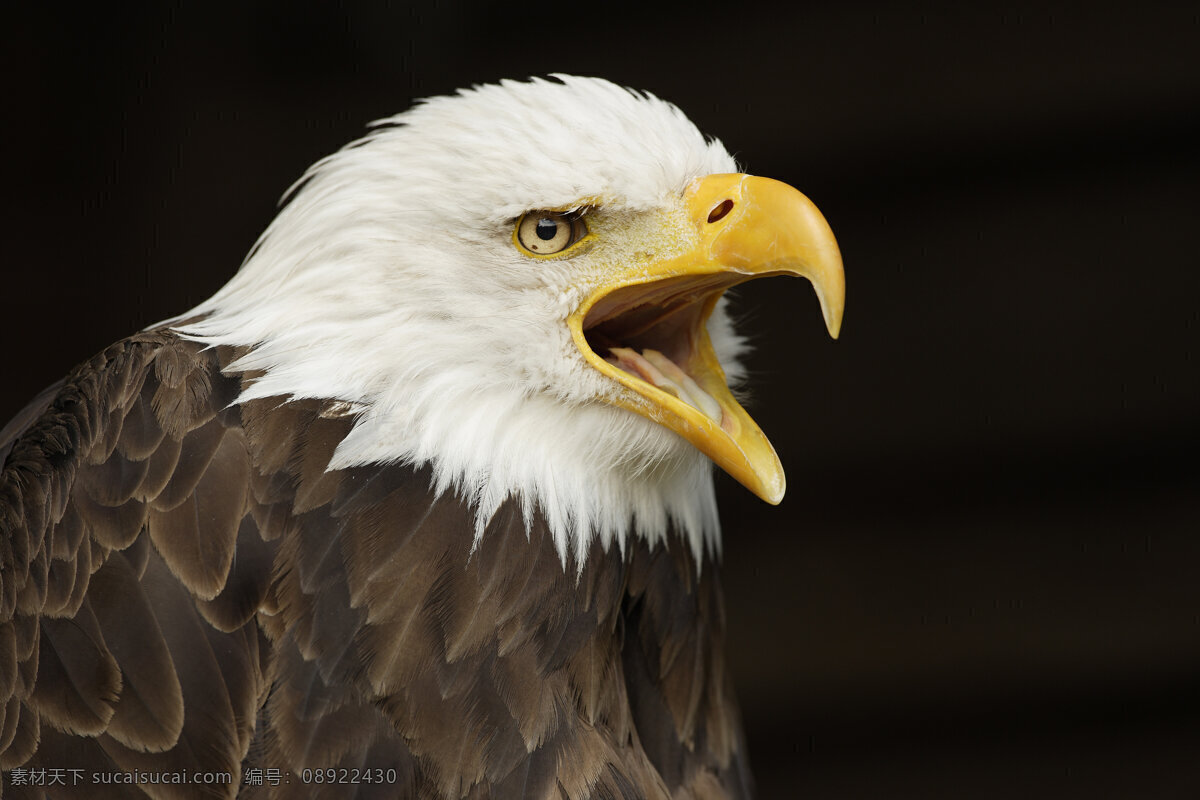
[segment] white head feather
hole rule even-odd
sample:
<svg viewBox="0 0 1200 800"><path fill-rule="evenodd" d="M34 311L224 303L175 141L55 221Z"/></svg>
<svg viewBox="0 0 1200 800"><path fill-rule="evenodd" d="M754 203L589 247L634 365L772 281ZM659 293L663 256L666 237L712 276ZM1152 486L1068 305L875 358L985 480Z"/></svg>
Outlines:
<svg viewBox="0 0 1200 800"><path fill-rule="evenodd" d="M330 469L389 462L431 465L436 491L454 490L474 503L477 537L505 498L519 497L528 522L537 508L544 514L563 560L571 552L581 561L593 536L622 547L630 534L660 541L673 521L697 556L719 549L719 531L710 461L675 432L608 403L616 384L587 364L573 342L565 320L605 271L640 258L667 256L695 235L682 214L682 192L695 177L738 170L721 143L706 139L675 106L598 79L555 75L558 81L502 82L424 101L405 113L378 122L367 136L313 165L286 197L288 202L254 247L238 274L214 296L180 318L206 316L177 330L206 344L252 347L229 371L264 370L266 374L247 387L238 402L273 396L343 400L359 410L355 428L336 450ZM600 206L590 219L600 242L575 258L533 260L512 245L514 220L528 210L562 208L591 203ZM736 361L742 343L721 305L708 322L715 349L731 381L742 375Z"/></svg>

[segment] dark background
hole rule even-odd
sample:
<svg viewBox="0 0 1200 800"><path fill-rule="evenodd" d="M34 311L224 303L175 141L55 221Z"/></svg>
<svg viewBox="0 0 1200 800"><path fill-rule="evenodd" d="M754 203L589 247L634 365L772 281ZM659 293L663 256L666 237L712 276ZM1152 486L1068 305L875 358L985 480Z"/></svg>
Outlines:
<svg viewBox="0 0 1200 800"><path fill-rule="evenodd" d="M722 477L730 647L763 798L1200 798L1200 311L1200 155L1200 19L1195 4L973 6L809 3L690 6L601 2L343 6L252 2L68 14L5 11L6 106L3 421L42 387L111 341L193 305L222 285L271 216L280 193L311 163L417 98L484 81L560 71L603 76L672 99L753 171L792 183L817 201L840 239L849 277L843 338L829 342L808 285L775 281L745 287L738 307L755 338L753 411L789 468L790 495L772 509Z"/></svg>

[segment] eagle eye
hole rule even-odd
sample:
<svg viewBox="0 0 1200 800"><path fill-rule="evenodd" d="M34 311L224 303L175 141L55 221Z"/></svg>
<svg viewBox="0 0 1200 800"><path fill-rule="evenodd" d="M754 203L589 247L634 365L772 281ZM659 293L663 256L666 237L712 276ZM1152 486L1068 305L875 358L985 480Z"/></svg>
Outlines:
<svg viewBox="0 0 1200 800"><path fill-rule="evenodd" d="M515 234L516 243L529 254L545 256L560 253L586 236L588 230L581 214L577 212L535 211L526 214L518 221Z"/></svg>

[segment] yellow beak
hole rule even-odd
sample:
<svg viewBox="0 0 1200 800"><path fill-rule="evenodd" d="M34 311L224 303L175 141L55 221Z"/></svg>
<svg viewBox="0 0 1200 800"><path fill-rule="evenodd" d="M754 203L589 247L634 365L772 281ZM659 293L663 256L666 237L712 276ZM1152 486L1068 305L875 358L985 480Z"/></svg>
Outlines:
<svg viewBox="0 0 1200 800"><path fill-rule="evenodd" d="M591 365L624 387L615 403L654 420L681 435L759 497L774 505L782 499L786 486L782 465L766 436L733 397L704 325L721 295L734 284L769 275L806 276L814 285L829 334L838 337L844 305L844 275L838 245L825 219L808 198L786 184L766 178L737 174L716 174L695 180L685 193L686 209L699 239L686 253L620 274L597 287L567 320L577 346ZM707 414L672 389L665 390L594 352L587 335L606 326L622 331L633 347L656 334L665 341L665 330L676 344L674 357L665 366L678 366L714 403ZM665 359L647 349L662 364Z"/></svg>

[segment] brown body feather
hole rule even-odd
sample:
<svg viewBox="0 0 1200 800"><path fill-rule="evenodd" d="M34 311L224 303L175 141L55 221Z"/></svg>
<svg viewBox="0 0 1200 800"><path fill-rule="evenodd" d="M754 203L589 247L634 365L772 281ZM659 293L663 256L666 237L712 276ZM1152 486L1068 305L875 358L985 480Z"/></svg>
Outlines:
<svg viewBox="0 0 1200 800"><path fill-rule="evenodd" d="M750 796L743 741L722 653L723 610L715 563L698 567L680 541L652 548L636 536L624 554L594 544L583 566L561 563L545 524L537 518L529 531L512 500L495 515L477 546L469 506L451 494L433 495L427 470L395 465L326 472L331 454L353 424L324 402L269 399L232 407L242 381L219 370L228 358L157 330L114 345L42 395L0 435L0 627L0 765L6 770L66 770L65 785L22 785L31 773L8 773L8 796L294 797L365 798L739 798ZM144 783L156 775L228 772L230 783ZM98 775L144 772L139 786L96 784ZM261 781L246 780L247 769L280 770ZM319 784L314 770L346 770Z"/></svg>

